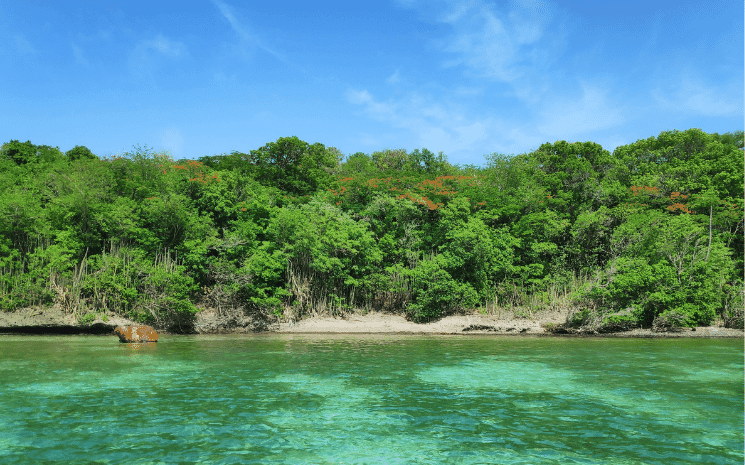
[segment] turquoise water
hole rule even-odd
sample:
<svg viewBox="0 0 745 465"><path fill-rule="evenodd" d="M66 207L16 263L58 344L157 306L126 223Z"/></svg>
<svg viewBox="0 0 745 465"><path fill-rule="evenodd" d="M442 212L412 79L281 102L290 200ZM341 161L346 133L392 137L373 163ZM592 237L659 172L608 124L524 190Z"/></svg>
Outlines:
<svg viewBox="0 0 745 465"><path fill-rule="evenodd" d="M369 335L258 335L254 336L163 336L158 344L136 347L119 343L115 337L0 337L0 463L217 463L472 464L611 463L616 464L743 463L743 340L669 339L665 340Z"/></svg>

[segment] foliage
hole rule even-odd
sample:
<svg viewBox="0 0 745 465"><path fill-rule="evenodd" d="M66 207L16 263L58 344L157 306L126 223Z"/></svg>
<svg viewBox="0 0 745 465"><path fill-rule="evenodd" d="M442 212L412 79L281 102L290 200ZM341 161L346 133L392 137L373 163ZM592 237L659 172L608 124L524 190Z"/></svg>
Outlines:
<svg viewBox="0 0 745 465"><path fill-rule="evenodd" d="M73 161L83 159L95 159L97 158L87 147L83 146L76 146L66 152L65 151L65 155L69 161Z"/></svg>
<svg viewBox="0 0 745 465"><path fill-rule="evenodd" d="M336 149L326 148L323 144L317 143L311 145L294 136L281 138L249 153L250 160L255 168L255 178L266 185L274 186L285 192L296 195L307 195L317 190L326 188L332 180L332 173L340 161L340 154Z"/></svg>
<svg viewBox="0 0 745 465"><path fill-rule="evenodd" d="M684 312L673 310L669 310L656 317L653 322L652 329L657 332L679 331L682 327L687 326L688 320L688 315Z"/></svg>
<svg viewBox="0 0 745 465"><path fill-rule="evenodd" d="M110 311L158 325L187 331L197 307L210 307L227 315L258 314L295 318L318 313L341 315L354 308L396 311L415 321L429 321L447 314L477 307L495 312L505 308L528 316L558 303L575 311L564 329L621 330L641 325L664 328L709 324L719 317L728 325L742 326L743 202L742 131L714 135L693 129L670 131L617 148L612 154L596 143L555 141L528 154L488 154L485 166L453 166L444 155L426 150L389 149L343 157L337 149L287 136L249 151L176 161L168 154L139 145L120 155L101 159L80 144L65 153L56 147L12 140L0 146L0 307L8 311L22 306L57 304L82 319Z"/></svg>
<svg viewBox="0 0 745 465"><path fill-rule="evenodd" d="M438 255L430 259L422 261L417 267L407 273L411 280L412 302L406 308L407 317L413 321L420 323L429 321L451 313L458 310L475 306L478 301L478 295L471 285L456 280L445 270L446 264L443 255Z"/></svg>

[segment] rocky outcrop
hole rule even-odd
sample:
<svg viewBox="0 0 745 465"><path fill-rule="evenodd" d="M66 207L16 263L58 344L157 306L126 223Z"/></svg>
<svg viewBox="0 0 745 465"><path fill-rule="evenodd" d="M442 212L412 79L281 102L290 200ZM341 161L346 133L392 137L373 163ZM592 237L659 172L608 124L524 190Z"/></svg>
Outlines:
<svg viewBox="0 0 745 465"><path fill-rule="evenodd" d="M119 337L120 342L127 343L157 342L158 338L158 334L155 329L150 326L144 325L134 325L132 326L119 326L115 328L114 333Z"/></svg>

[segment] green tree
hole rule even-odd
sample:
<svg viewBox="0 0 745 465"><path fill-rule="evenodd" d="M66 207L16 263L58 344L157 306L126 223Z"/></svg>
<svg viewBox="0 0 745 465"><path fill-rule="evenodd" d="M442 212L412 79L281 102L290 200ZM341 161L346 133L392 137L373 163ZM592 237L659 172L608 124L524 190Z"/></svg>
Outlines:
<svg viewBox="0 0 745 465"><path fill-rule="evenodd" d="M471 215L469 200L459 197L440 210L441 219L438 224L440 231L439 249L445 269L452 278L460 282L469 284L483 301L493 297L495 283L504 279L513 272L514 253L513 248L518 242L505 230L495 230L488 228L481 219Z"/></svg>
<svg viewBox="0 0 745 465"><path fill-rule="evenodd" d="M446 271L447 265L444 255L437 255L429 259L423 260L413 269L405 272L411 281L411 301L406 308L407 317L415 322L422 323L437 319L458 310L476 306L478 302L478 295L471 285L456 280Z"/></svg>
<svg viewBox="0 0 745 465"><path fill-rule="evenodd" d="M69 161L73 161L83 159L94 159L98 158L86 147L77 145L66 152L65 151L65 155Z"/></svg>
<svg viewBox="0 0 745 465"><path fill-rule="evenodd" d="M3 155L17 164L22 165L38 161L36 154L36 146L29 141L22 143L17 140L12 140L2 145L0 150Z"/></svg>
<svg viewBox="0 0 745 465"><path fill-rule="evenodd" d="M334 311L342 306L355 304L357 298L362 300L369 289L369 277L375 270L382 258L372 235L364 223L355 221L335 205L331 205L316 197L309 204L281 209L268 227L268 233L271 240L287 259L287 279L289 290L294 296L300 309L306 311L311 308L328 306Z"/></svg>
<svg viewBox="0 0 745 465"><path fill-rule="evenodd" d="M604 274L608 282L598 283L589 293L601 307L616 311L632 306L641 323L651 324L654 319L670 312L681 314L686 325L708 325L723 308L724 287L729 278L732 266L728 251L717 238L709 247L705 230L692 215L672 215L651 211L632 215L616 229L611 242L615 257L609 262Z"/></svg>
<svg viewBox="0 0 745 465"><path fill-rule="evenodd" d="M537 161L537 168L535 172L537 182L546 188L548 195L559 199L563 202L567 212L574 218L583 210L589 208L597 209L605 203L606 194L603 189L601 182L612 168L615 162L608 151L603 149L601 145L591 142L582 142L568 143L564 141L558 141L552 144L542 144L537 151L530 154Z"/></svg>
<svg viewBox="0 0 745 465"><path fill-rule="evenodd" d="M266 185L275 186L284 191L296 195L307 195L319 189L326 188L333 180L332 174L337 168L341 160L341 153L333 147L328 148L319 143L310 144L301 140L297 136L280 138L275 142L271 142L256 150L251 150L250 157L251 161L256 168L256 179Z"/></svg>

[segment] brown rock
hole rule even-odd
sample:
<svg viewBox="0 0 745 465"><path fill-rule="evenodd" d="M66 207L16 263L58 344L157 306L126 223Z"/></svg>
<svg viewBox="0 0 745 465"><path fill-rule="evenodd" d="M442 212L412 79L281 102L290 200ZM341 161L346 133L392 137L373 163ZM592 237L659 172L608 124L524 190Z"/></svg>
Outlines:
<svg viewBox="0 0 745 465"><path fill-rule="evenodd" d="M137 325L135 326L119 326L115 328L114 333L119 337L120 342L127 343L158 342L158 334L152 326L142 325Z"/></svg>

